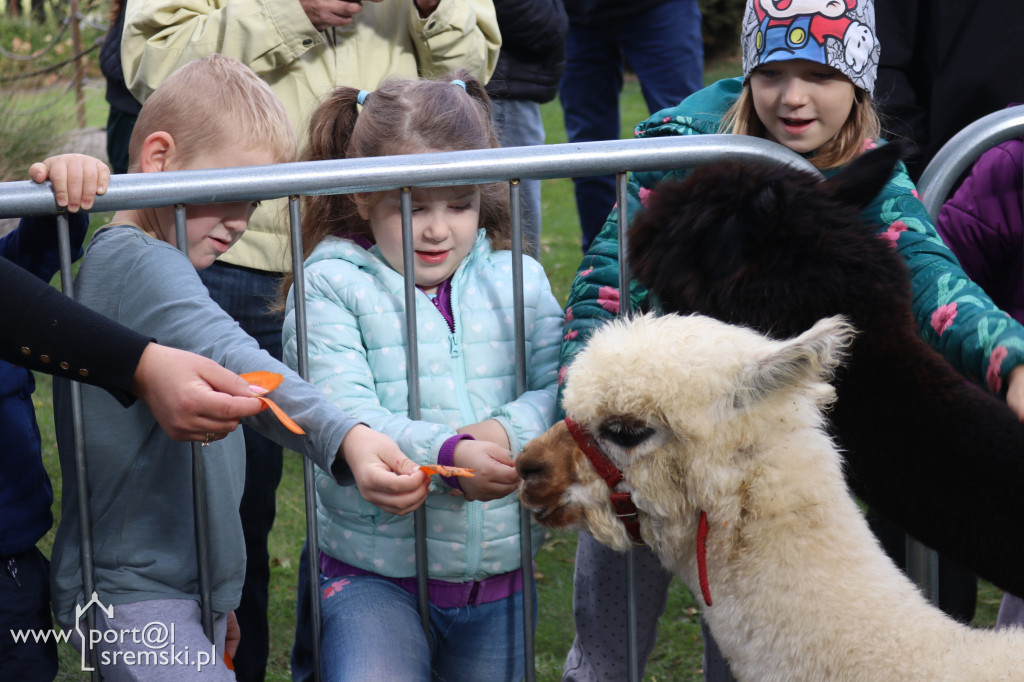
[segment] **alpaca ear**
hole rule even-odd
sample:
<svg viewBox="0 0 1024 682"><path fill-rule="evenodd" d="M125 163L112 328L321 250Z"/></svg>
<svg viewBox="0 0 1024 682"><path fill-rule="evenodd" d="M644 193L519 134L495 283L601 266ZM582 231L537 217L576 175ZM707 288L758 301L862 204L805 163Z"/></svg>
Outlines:
<svg viewBox="0 0 1024 682"><path fill-rule="evenodd" d="M855 333L853 327L841 316L834 316L820 320L810 329L792 339L782 342L769 353L754 362L738 376L732 409L742 411L781 392L788 392L812 384L829 380L843 359Z"/></svg>
<svg viewBox="0 0 1024 682"><path fill-rule="evenodd" d="M822 187L840 201L860 211L866 207L874 200L889 181L894 169L905 153L904 145L898 142L892 142L865 153L845 167L834 176L822 183Z"/></svg>

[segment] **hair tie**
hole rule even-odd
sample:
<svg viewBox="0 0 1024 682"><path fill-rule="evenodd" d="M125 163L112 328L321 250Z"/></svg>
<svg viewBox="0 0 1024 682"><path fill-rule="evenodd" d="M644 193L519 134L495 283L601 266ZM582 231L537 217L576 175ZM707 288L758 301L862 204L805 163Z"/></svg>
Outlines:
<svg viewBox="0 0 1024 682"><path fill-rule="evenodd" d="M462 80L456 79L451 81L451 84L454 85L461 87L465 92L466 89L466 85L464 81Z"/></svg>
<svg viewBox="0 0 1024 682"><path fill-rule="evenodd" d="M357 96L357 103L363 106L367 98L371 93L365 90L360 90Z"/></svg>

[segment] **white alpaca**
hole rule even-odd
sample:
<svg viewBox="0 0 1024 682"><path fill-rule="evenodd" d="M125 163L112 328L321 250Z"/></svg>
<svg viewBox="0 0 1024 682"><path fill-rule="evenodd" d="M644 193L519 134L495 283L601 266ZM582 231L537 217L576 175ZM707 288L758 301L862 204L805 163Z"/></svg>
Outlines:
<svg viewBox="0 0 1024 682"><path fill-rule="evenodd" d="M701 608L713 634L739 680L792 680L937 681L1024 680L1024 630L979 630L960 625L929 604L881 550L844 483L841 457L823 429L823 411L835 395L828 382L854 332L841 318L827 318L793 340L779 341L705 317L665 315L609 324L594 335L569 368L564 398L566 413L591 434L602 451L625 477L619 488L630 492L638 510L642 536L663 562L699 597L697 537L700 513L707 517L706 576L712 605ZM630 537L609 503L609 492L562 422L528 445L516 462L522 477L521 499L547 525L584 527L600 542L621 552L631 545Z"/></svg>

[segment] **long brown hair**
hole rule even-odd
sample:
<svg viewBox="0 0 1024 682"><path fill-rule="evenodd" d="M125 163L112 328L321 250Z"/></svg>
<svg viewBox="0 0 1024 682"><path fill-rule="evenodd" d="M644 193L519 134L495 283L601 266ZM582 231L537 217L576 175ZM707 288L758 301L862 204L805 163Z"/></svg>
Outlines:
<svg viewBox="0 0 1024 682"><path fill-rule="evenodd" d="M881 137L881 125L870 94L866 90L855 86L854 102L848 117L836 135L807 158L816 168L824 170L846 165L862 153L865 139L875 139ZM719 133L742 134L766 138L766 129L758 116L754 107L749 78L744 83L742 91L721 120L719 127Z"/></svg>
<svg viewBox="0 0 1024 682"><path fill-rule="evenodd" d="M338 87L317 108L310 118L308 144L302 155L303 161L349 158L361 158L436 151L456 151L500 147L491 124L491 104L482 84L466 70L460 70L440 78L415 80L393 77L384 81L378 89L367 95L360 112L357 105L360 91L350 87ZM304 197L302 225L303 257L307 258L321 241L331 235L359 236L374 241L369 223L361 218L351 193ZM511 245L507 188L501 183L481 184L480 222L495 249L508 249ZM290 287L292 279L289 275L283 283L284 292ZM465 89L452 82L456 80L463 81Z"/></svg>

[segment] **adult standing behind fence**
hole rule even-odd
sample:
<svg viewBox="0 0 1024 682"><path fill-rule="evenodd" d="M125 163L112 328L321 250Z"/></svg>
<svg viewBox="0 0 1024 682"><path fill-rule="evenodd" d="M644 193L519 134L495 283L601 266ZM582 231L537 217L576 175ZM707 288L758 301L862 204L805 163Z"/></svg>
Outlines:
<svg viewBox="0 0 1024 682"><path fill-rule="evenodd" d="M912 179L916 182L932 157L950 138L966 126L985 115L1002 109L1007 103L1024 101L1024 79L1020 74L1019 40L1024 34L1024 4L1018 0L888 0L877 4L876 21L879 40L885 47L880 56L876 95L889 138L906 137L918 146L919 152L906 163Z"/></svg>
<svg viewBox="0 0 1024 682"><path fill-rule="evenodd" d="M673 106L703 86L703 47L701 31L701 15L697 0L638 0L628 3L615 0L565 0L570 25L566 48L567 63L559 91L569 142L580 142L619 139L621 132L619 101L627 62L640 81L642 93L650 113ZM574 178L575 193L582 235L582 247L584 252L601 229L616 199L614 175Z"/></svg>
<svg viewBox="0 0 1024 682"><path fill-rule="evenodd" d="M106 80L106 98L109 108L106 130L107 136L106 146L108 159L113 172L117 174L128 173L129 143L134 125L142 105L131 93L125 84L120 55L122 34L127 0L113 0L111 4L111 25L100 49L100 68Z"/></svg>
<svg viewBox="0 0 1024 682"><path fill-rule="evenodd" d="M135 96L143 101L176 67L216 52L236 57L266 81L283 103L300 139L305 139L307 119L323 98L341 84L373 90L386 75L412 76L441 74L462 67L486 81L495 67L500 39L492 0L375 0L362 3L337 0L150 0L129 3L122 43L122 63L127 84ZM212 297L276 358L281 358L281 316L267 309L276 296L279 277L290 268L290 249L283 202L265 202L252 218L246 234L227 255L202 273ZM238 680L263 679L268 655L267 615L269 571L267 540L275 515L275 491L281 477L282 449L246 428L247 465L241 511L248 560L241 604L236 613L243 636L235 661ZM300 584L306 572L300 564Z"/></svg>
<svg viewBox="0 0 1024 682"><path fill-rule="evenodd" d="M494 0L498 21L502 36L502 47L495 71L486 89L491 99L493 124L503 148L545 144L545 133L539 105L554 99L565 65L565 45L568 28L568 18L562 0ZM523 236L527 239L528 251L535 257L539 256L542 225L541 180L524 180L520 183L523 208L522 217Z"/></svg>

